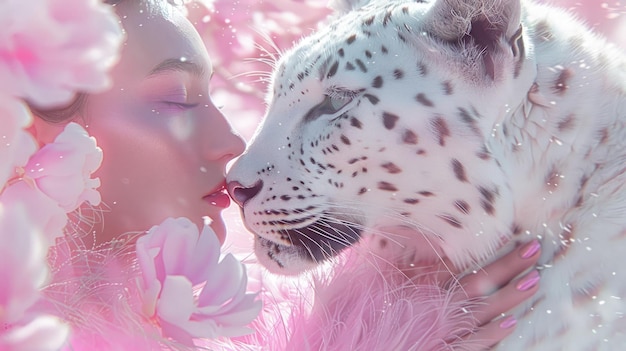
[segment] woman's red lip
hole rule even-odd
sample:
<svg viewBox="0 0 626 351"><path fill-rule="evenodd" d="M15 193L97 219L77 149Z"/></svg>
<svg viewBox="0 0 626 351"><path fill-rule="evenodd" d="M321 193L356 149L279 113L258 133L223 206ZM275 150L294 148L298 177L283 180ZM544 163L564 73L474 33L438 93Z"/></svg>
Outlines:
<svg viewBox="0 0 626 351"><path fill-rule="evenodd" d="M203 200L206 201L212 205L221 208L226 208L230 206L230 198L228 194L226 192L225 188L222 188L217 191L211 194L207 195L203 197Z"/></svg>

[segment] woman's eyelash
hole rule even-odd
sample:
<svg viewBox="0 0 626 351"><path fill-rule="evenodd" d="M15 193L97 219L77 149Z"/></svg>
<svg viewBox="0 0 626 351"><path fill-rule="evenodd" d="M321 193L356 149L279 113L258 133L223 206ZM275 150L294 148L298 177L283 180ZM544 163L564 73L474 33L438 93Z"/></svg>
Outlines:
<svg viewBox="0 0 626 351"><path fill-rule="evenodd" d="M168 106L175 107L182 109L189 109L197 107L200 104L196 103L185 103L169 101L164 101L161 103L163 103Z"/></svg>

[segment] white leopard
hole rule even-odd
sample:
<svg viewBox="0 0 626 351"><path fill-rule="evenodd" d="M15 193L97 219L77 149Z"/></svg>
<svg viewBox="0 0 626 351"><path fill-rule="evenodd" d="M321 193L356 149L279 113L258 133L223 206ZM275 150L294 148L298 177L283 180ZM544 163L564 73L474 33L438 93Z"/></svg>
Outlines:
<svg viewBox="0 0 626 351"><path fill-rule="evenodd" d="M490 261L517 243L539 238L542 242L542 285L537 296L514 312L521 318L514 335L500 343L499 350L626 350L626 68L626 56L561 10L519 0L465 0L410 1L366 0L288 50L277 63L269 93L267 115L245 154L235 163L228 177L229 191L241 206L246 226L256 234L255 251L260 261L275 273L293 274L308 269L371 234L380 236L380 246L394 240L385 228L408 227L417 233L403 252L410 260L427 261L446 254L460 269Z"/></svg>

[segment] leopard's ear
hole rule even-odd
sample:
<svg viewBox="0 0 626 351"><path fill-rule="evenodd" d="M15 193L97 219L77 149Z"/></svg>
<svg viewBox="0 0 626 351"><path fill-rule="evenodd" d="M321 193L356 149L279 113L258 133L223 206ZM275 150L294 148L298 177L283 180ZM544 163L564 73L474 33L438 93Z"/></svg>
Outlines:
<svg viewBox="0 0 626 351"><path fill-rule="evenodd" d="M437 0L425 15L423 29L432 35L444 41L462 43L467 46L475 46L477 51L482 53L486 71L494 78L497 68L493 58L504 55L524 55L517 46L521 44L521 7L520 0Z"/></svg>

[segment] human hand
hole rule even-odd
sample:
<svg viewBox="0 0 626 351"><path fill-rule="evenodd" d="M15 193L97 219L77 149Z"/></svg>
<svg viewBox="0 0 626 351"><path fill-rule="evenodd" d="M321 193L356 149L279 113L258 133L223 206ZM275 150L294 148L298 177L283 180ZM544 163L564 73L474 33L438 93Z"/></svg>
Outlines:
<svg viewBox="0 0 626 351"><path fill-rule="evenodd" d="M533 268L540 256L540 248L538 240L533 240L499 259L480 270L465 276L457 280L453 278L449 281L454 288L460 290L456 294L455 299L459 300L463 299L467 301L468 314L473 318L475 327L473 331L465 335L454 336L450 343L462 343L465 350L484 350L489 349L512 333L517 321L513 315L504 315L504 313L524 302L537 292L539 285L539 275L537 270ZM530 269L532 269L520 277L515 277Z"/></svg>

